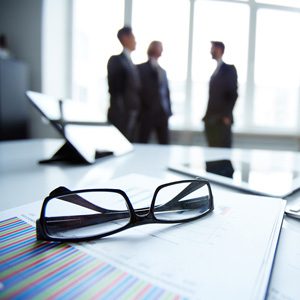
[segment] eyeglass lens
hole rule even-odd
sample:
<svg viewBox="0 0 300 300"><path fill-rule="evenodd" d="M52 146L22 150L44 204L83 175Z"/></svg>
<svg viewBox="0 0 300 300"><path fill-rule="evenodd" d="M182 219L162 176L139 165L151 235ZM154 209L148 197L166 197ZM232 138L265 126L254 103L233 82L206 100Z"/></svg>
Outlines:
<svg viewBox="0 0 300 300"><path fill-rule="evenodd" d="M163 221L182 221L197 217L202 215L210 210L211 206L211 201L210 196L209 189L207 184L200 181L189 182L179 183L167 186L159 190L155 200L154 211L155 219Z"/></svg>
<svg viewBox="0 0 300 300"><path fill-rule="evenodd" d="M108 233L114 230L119 229L127 225L130 221L130 213L126 201L122 195L114 192L89 192L85 192L60 196L56 198L51 199L47 204L45 212L46 228L48 232L52 237L63 238L83 238Z"/></svg>

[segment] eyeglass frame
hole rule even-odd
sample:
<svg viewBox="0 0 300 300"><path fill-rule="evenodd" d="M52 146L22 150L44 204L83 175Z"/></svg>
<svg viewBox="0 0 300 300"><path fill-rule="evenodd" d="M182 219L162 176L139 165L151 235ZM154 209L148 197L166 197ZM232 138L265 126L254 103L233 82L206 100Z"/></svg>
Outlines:
<svg viewBox="0 0 300 300"><path fill-rule="evenodd" d="M149 207L139 208L135 209L126 193L122 189L107 188L83 189L72 191L67 188L62 186L57 188L50 192L43 202L41 211L40 218L36 220L36 234L37 240L53 241L60 242L80 242L93 240L103 238L137 226L149 224L170 224L190 222L201 218L214 210L214 204L212 190L209 181L202 178L194 178L196 179L175 181L159 185L155 190ZM53 198L75 194L85 193L86 192L109 192L118 194L124 197L130 217L128 223L124 226L105 233L91 236L74 238L65 238L53 237L47 232L46 225L46 218L45 214L47 205ZM160 220L155 217L154 209L155 207L155 202L158 192L163 188L177 184L186 183L192 183L194 182L201 182L208 187L209 204L209 209L205 212L197 216L181 220ZM148 213L139 215L138 213L143 211Z"/></svg>

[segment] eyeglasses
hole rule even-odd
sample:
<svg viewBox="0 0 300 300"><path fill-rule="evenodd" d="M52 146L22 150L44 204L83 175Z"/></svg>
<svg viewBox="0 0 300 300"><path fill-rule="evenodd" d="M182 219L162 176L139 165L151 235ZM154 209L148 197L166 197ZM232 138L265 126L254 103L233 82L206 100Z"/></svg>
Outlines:
<svg viewBox="0 0 300 300"><path fill-rule="evenodd" d="M126 193L119 189L90 189L71 191L64 187L59 187L52 191L45 199L43 203L40 218L36 222L36 227L37 239L44 240L67 242L72 242L85 241L105 237L136 226L153 223L176 223L192 221L202 217L214 209L212 192L209 182L205 180L197 178L193 180L185 180L173 182L161 185L155 190L150 207L134 208Z"/></svg>

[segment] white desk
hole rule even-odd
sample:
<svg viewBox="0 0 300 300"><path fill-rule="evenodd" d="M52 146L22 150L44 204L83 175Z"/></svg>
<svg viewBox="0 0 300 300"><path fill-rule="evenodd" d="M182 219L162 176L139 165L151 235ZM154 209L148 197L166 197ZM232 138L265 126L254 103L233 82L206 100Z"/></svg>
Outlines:
<svg viewBox="0 0 300 300"><path fill-rule="evenodd" d="M221 150L224 157L230 158L233 152L237 152L245 158L249 157L251 150L210 149L206 148L182 146L136 145L133 152L117 158L112 157L100 160L93 165L74 165L60 164L44 165L38 164L38 160L50 157L59 147L63 142L59 140L28 140L24 141L0 142L0 184L1 198L0 207L1 211L35 201L42 201L49 192L57 186L64 185L71 189L86 188L86 184L93 182L102 183L116 177L132 173L138 173L170 181L182 178L185 176L168 171L167 166L173 161L183 161L186 155L198 155L204 150L211 159L217 158ZM300 276L300 222L289 218L285 217L283 227L271 280L268 299L300 299L300 288L298 283ZM300 191L288 197L288 205L300 202ZM286 152L277 152L273 154L276 160L284 159ZM296 167L300 170L300 153L295 162Z"/></svg>

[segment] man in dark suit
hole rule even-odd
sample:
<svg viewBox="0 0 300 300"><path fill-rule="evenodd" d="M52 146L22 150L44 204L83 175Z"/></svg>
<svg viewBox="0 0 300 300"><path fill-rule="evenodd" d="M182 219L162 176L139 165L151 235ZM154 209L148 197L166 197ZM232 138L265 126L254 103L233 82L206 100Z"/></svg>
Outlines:
<svg viewBox="0 0 300 300"><path fill-rule="evenodd" d="M162 43L158 41L152 41L149 46L147 51L148 57L148 61L139 65L138 66L141 82L141 93L140 91L141 98L140 127L138 138L138 142L143 143L147 143L152 132L155 132L157 139L160 144L169 144L169 137L168 118L172 115L171 108L170 93L166 71L158 64L158 60L162 53L163 49Z"/></svg>
<svg viewBox="0 0 300 300"><path fill-rule="evenodd" d="M136 126L137 118L140 106L139 92L140 86L140 81L137 68L133 63L130 56L131 52L135 50L136 44L135 37L132 31L131 27L126 26L119 30L117 36L124 49L121 54L110 57L107 65L108 77L108 82L110 97L110 106L108 110L108 121L117 127L131 142L134 141L134 137Z"/></svg>
<svg viewBox="0 0 300 300"><path fill-rule="evenodd" d="M223 62L222 57L224 53L225 47L222 42L212 41L211 52L212 58L217 61L217 67L215 71L212 75L209 84L209 96L207 108L205 115L203 119L205 126L205 133L208 144L211 147L231 147L232 141L232 133L231 129L233 122L233 111L238 95L237 90L238 86L237 81L237 73L234 65L229 65Z"/></svg>

